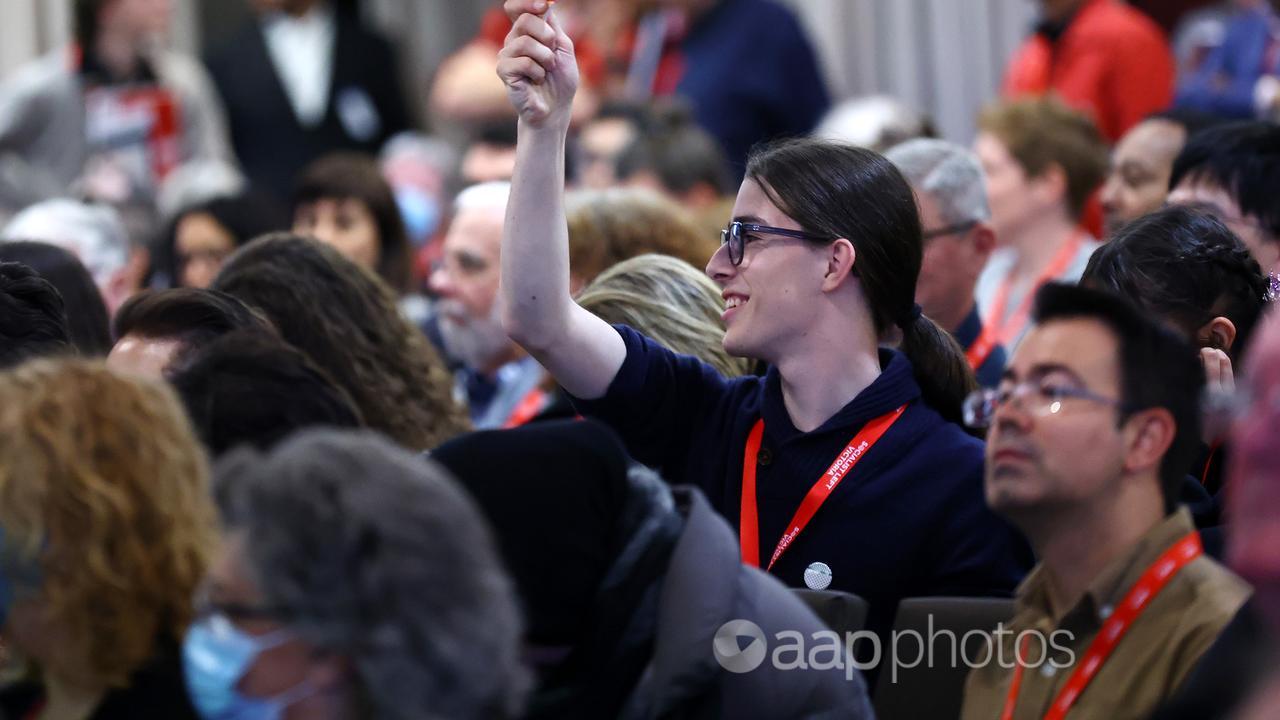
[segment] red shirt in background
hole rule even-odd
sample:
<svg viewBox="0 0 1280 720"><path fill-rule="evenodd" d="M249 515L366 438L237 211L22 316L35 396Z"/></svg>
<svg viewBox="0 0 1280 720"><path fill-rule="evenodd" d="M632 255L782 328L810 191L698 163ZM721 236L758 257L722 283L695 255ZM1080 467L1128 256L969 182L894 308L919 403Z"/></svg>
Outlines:
<svg viewBox="0 0 1280 720"><path fill-rule="evenodd" d="M1055 42L1040 32L1029 38L1016 53L1007 70L1003 90L1007 97L1055 92L1072 106L1091 113L1105 138L1114 143L1129 129L1149 114L1166 109L1173 102L1175 83L1175 64L1167 39L1158 25L1143 13L1113 0L1087 0Z"/></svg>
<svg viewBox="0 0 1280 720"><path fill-rule="evenodd" d="M600 88L606 81L608 67L605 52L588 38L571 33L580 72L587 85L594 88ZM513 25L501 8L492 8L483 16L480 30L475 40L500 47L504 44L506 38Z"/></svg>

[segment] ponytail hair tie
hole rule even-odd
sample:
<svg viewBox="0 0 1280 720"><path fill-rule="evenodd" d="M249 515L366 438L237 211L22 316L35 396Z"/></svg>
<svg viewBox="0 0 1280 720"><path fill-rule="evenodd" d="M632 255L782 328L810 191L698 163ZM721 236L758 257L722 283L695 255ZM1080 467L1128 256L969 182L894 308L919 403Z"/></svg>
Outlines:
<svg viewBox="0 0 1280 720"><path fill-rule="evenodd" d="M908 328L916 322L922 316L923 312L922 307L918 304L913 304L912 308L897 323L900 328L904 330Z"/></svg>

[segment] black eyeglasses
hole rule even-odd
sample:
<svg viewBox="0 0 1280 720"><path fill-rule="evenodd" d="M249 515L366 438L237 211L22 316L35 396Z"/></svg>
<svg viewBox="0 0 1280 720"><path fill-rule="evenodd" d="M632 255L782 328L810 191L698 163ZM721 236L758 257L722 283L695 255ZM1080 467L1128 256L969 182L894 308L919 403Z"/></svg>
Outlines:
<svg viewBox="0 0 1280 720"><path fill-rule="evenodd" d="M926 241L939 237L966 232L974 227L979 223L976 219L964 222L930 230L925 230L922 234L922 239Z"/></svg>
<svg viewBox="0 0 1280 720"><path fill-rule="evenodd" d="M740 265L744 255L745 245L750 235L768 234L817 242L827 242L835 238L819 236L801 231L757 224L734 221L721 231L721 244L728 246L729 259L734 266Z"/></svg>

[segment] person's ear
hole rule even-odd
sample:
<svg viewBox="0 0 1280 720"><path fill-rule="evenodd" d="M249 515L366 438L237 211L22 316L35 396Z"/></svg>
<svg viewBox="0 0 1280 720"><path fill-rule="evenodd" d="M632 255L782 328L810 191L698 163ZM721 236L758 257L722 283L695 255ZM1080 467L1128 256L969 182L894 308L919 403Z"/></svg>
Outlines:
<svg viewBox="0 0 1280 720"><path fill-rule="evenodd" d="M1124 467L1127 472L1134 473L1155 469L1158 473L1163 459L1173 442L1178 428L1170 410L1157 407L1134 413L1125 424L1124 432L1126 449Z"/></svg>
<svg viewBox="0 0 1280 720"><path fill-rule="evenodd" d="M980 272L986 265L996 246L996 237L995 232L991 225L986 222L978 222L969 232L969 238L973 251L971 255L974 264Z"/></svg>
<svg viewBox="0 0 1280 720"><path fill-rule="evenodd" d="M1237 335L1237 330L1233 322L1225 317L1219 316L1214 318L1196 331L1196 342L1198 346L1216 349L1229 354Z"/></svg>
<svg viewBox="0 0 1280 720"><path fill-rule="evenodd" d="M840 287L848 276L852 274L856 258L856 250L850 241L842 237L832 242L828 247L826 258L826 269L823 277L822 288L823 292L829 292Z"/></svg>
<svg viewBox="0 0 1280 720"><path fill-rule="evenodd" d="M1066 172L1062 166L1056 163L1051 163L1037 176L1031 179L1031 185L1033 190L1040 198L1044 204L1048 205L1067 202L1068 184Z"/></svg>

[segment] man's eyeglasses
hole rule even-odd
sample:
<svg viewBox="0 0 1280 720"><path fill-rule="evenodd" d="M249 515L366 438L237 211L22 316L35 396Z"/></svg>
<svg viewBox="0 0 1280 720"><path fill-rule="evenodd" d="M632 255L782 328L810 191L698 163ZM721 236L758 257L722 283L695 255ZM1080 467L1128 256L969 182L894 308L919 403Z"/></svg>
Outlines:
<svg viewBox="0 0 1280 720"><path fill-rule="evenodd" d="M1120 401L1102 396L1085 389L1046 380L1036 380L1016 384L1006 383L995 389L982 388L973 392L965 399L962 408L964 422L970 427L977 429L990 427L999 408L1015 400L1019 402L1024 411L1036 417L1043 417L1060 413L1066 400L1079 399L1108 405L1124 411L1127 406Z"/></svg>
<svg viewBox="0 0 1280 720"><path fill-rule="evenodd" d="M922 240L927 241L939 237L967 232L978 224L978 220L970 220L964 222L929 230L925 230L922 234Z"/></svg>
<svg viewBox="0 0 1280 720"><path fill-rule="evenodd" d="M818 242L827 242L835 238L820 236L798 230L734 221L721 231L721 245L727 245L730 262L735 266L740 265L743 259L746 242L756 235L774 235Z"/></svg>

